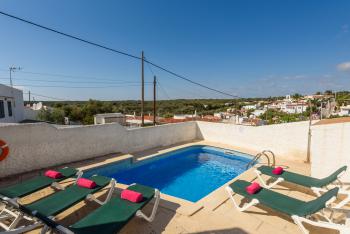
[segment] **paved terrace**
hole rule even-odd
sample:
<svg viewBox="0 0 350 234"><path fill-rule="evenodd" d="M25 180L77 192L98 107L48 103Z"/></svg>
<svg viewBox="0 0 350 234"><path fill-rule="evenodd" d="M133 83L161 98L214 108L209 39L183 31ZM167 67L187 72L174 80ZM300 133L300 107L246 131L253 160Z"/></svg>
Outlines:
<svg viewBox="0 0 350 234"><path fill-rule="evenodd" d="M234 208L224 189L225 185L224 185L195 204L181 199L161 194L162 199L154 222L150 223L136 217L125 226L121 233L234 233L253 233L268 234L272 233L276 234L281 233L300 233L299 229L290 218L262 206L250 208L248 211L241 213ZM220 144L207 141L194 141L194 142L163 148L157 148L133 154L123 154L106 156L67 165L77 167L84 170L93 167L124 159L130 157L135 157L136 160L142 160L160 153L164 153L176 149L195 144L204 144L226 148L252 154L258 153L242 148L236 148L229 145ZM64 225L72 224L98 207L94 202L81 202L57 216L57 220ZM285 183L280 186L275 187L277 191L304 200L308 200L313 198L312 192L298 186ZM284 160L277 158L277 165L292 169L292 170L306 175L310 175L310 165L302 162ZM48 188L26 197L21 200L23 204L29 203L53 192L52 188ZM0 180L0 186L13 183L30 177L38 173L36 172L27 173L20 176L10 177ZM252 181L257 179L252 168L237 178ZM310 233L337 233L326 229L309 227ZM106 196L108 188L96 193L97 197L102 198ZM150 204L143 209L150 213L152 205ZM40 229L29 232L31 233L39 233ZM235 199L241 199L240 195L235 195ZM118 184L119 189L126 187ZM68 185L72 182L69 181L64 183Z"/></svg>

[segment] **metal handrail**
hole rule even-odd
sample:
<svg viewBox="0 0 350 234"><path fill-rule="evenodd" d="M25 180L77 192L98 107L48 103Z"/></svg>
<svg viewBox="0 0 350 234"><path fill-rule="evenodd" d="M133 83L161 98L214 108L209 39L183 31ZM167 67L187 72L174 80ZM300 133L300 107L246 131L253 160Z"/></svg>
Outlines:
<svg viewBox="0 0 350 234"><path fill-rule="evenodd" d="M271 154L273 159L273 163L272 166L275 166L275 157L274 153L270 150L264 150L260 152L261 153L256 154L256 156L247 164L246 169L250 168L250 166L254 164L261 156L265 156L266 157L268 162L268 166L272 165L270 163L270 158L268 154L266 153L270 153Z"/></svg>
<svg viewBox="0 0 350 234"><path fill-rule="evenodd" d="M275 154L270 150L263 150L262 153L266 155L266 153L270 153L272 157L273 160L272 163L273 168L276 164Z"/></svg>

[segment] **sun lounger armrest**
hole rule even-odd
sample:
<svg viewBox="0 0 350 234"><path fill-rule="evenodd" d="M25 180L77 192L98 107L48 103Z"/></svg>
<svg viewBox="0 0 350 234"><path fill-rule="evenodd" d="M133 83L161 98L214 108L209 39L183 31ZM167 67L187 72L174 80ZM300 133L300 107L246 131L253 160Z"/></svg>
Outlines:
<svg viewBox="0 0 350 234"><path fill-rule="evenodd" d="M77 184L77 182L81 177L82 179L83 173L83 171L79 170L76 174L77 178L75 179L74 184Z"/></svg>
<svg viewBox="0 0 350 234"><path fill-rule="evenodd" d="M157 189L155 189L154 199L155 199L154 205L152 211L152 213L148 216L145 214L140 210L139 209L136 213L136 217L137 216L146 220L146 221L151 222L154 220L159 204L160 198L160 191Z"/></svg>
<svg viewBox="0 0 350 234"><path fill-rule="evenodd" d="M110 185L111 183L111 188L110 188L107 196L105 200L103 201L102 201L98 199L92 194L87 195L86 199L90 201L93 201L99 204L99 205L103 205L110 201L111 198L115 190L116 186L116 181L115 179L111 179Z"/></svg>

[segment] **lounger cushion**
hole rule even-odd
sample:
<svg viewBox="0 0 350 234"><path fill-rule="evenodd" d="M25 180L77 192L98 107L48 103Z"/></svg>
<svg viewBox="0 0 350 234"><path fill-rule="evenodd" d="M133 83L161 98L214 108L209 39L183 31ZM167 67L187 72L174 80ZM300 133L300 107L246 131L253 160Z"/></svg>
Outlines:
<svg viewBox="0 0 350 234"><path fill-rule="evenodd" d="M67 167L65 168L59 169L58 172L62 173L63 177L58 179L55 179L47 177L43 175L35 176L37 177L22 182L2 189L0 189L0 195L11 198L17 198L23 197L41 189L47 187L54 182L58 182L73 176L78 172L76 169Z"/></svg>
<svg viewBox="0 0 350 234"><path fill-rule="evenodd" d="M343 171L345 171L347 167L345 166L340 168L328 177L321 179L314 178L312 177L306 176L288 171L284 171L281 175L276 175L272 173L273 167L265 166L260 166L257 170L266 175L277 178L279 177L283 178L287 181L293 183L307 187L314 187L321 188L327 185L328 185L336 180L338 175Z"/></svg>
<svg viewBox="0 0 350 234"><path fill-rule="evenodd" d="M129 220L133 218L136 212L144 207L153 198L155 193L154 189L143 185L136 184L128 187L128 191L129 190L135 191L143 194L144 200L140 203L135 203L125 200L121 199L119 195L113 198L107 203L96 210L92 213L73 225L72 224L69 228L75 233L83 234L88 233L117 233Z"/></svg>
<svg viewBox="0 0 350 234"><path fill-rule="evenodd" d="M296 215L304 217L315 213L324 208L325 208L325 203L332 197L337 195L339 189L335 188L327 192L314 200L307 202L296 199L273 191L268 189L262 188L258 193L250 195L244 189L252 183L245 181L241 180L237 180L230 185L234 192L243 196L251 200L255 198L259 200L259 203L275 210L286 214L291 216Z"/></svg>
<svg viewBox="0 0 350 234"><path fill-rule="evenodd" d="M64 190L53 194L45 198L38 201L25 206L24 207L32 212L36 211L45 216L52 216L57 214L85 199L86 196L92 193L96 192L109 184L110 178L102 176L92 176L91 178L97 185L94 189L83 188L76 185L72 185L68 187Z"/></svg>

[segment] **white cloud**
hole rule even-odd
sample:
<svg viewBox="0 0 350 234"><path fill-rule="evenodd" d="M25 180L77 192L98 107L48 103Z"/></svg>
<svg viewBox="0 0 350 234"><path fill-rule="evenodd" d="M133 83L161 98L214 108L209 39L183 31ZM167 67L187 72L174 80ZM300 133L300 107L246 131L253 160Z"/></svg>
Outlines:
<svg viewBox="0 0 350 234"><path fill-rule="evenodd" d="M344 62L337 65L337 69L340 71L350 71L350 61L346 61L348 62Z"/></svg>

